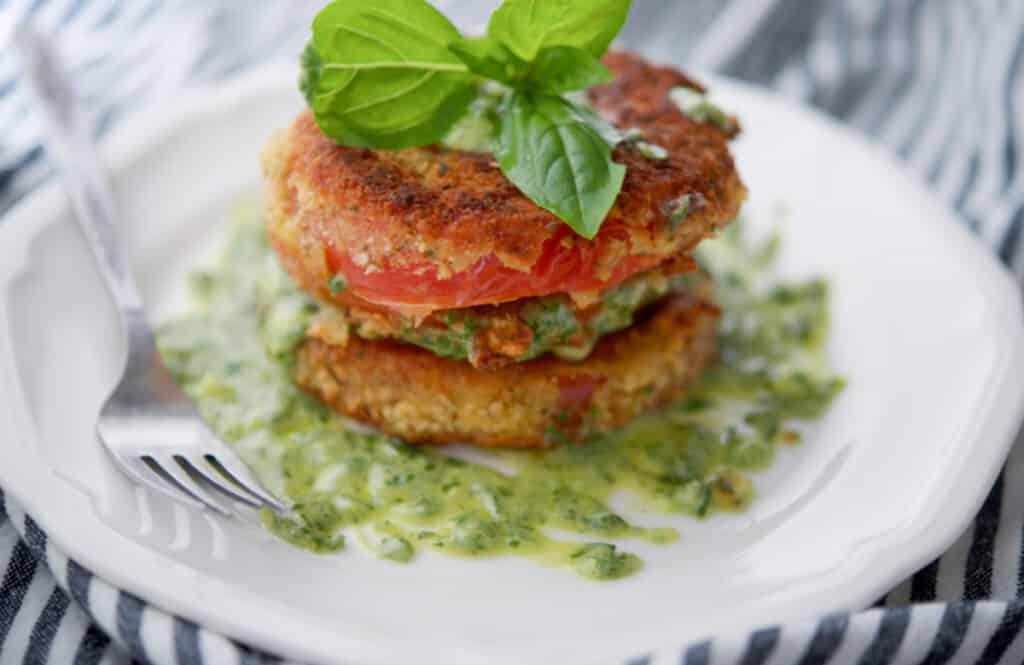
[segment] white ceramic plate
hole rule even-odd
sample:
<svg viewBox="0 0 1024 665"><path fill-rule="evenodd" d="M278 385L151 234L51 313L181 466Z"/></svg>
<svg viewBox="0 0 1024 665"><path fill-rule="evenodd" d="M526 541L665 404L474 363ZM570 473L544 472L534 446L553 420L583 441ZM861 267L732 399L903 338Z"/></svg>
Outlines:
<svg viewBox="0 0 1024 665"><path fill-rule="evenodd" d="M749 512L706 520L648 516L645 520L678 526L684 538L672 547L637 547L648 563L636 577L603 585L518 560L458 561L428 554L414 566L393 565L353 552L318 558L275 541L249 521L225 521L172 505L129 485L107 461L91 432L98 406L115 378L121 343L115 317L58 188L42 189L5 217L0 230L0 483L37 519L60 548L96 573L160 606L244 641L301 660L356 663L601 663L728 629L863 607L950 544L974 514L1001 465L1024 406L1024 332L1018 289L986 251L895 162L832 122L755 89L719 80L715 97L742 116L746 132L734 149L752 193L749 218L756 225L774 225L778 202L788 207L783 262L786 273L831 275L835 285L832 355L850 386L804 445L784 452L776 466L755 478L759 498ZM300 106L293 70L269 69L137 119L107 144L121 204L129 222L124 234L147 298L155 308L170 293L184 262L215 232L232 200L259 184L257 153L272 129L285 124Z"/></svg>

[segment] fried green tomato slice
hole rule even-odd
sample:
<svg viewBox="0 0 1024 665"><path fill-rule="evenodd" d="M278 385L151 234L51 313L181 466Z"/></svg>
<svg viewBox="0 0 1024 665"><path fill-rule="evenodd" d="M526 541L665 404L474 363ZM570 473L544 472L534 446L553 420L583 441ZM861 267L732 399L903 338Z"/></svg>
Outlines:
<svg viewBox="0 0 1024 665"><path fill-rule="evenodd" d="M307 111L271 138L263 152L267 229L275 244L301 260L287 265L297 283L324 301L336 298L324 285L339 276L359 299L420 318L434 311L500 303L554 294L606 290L711 237L735 218L746 193L727 146L733 132L687 117L669 98L675 87L703 88L676 69L654 65L635 55L619 53L604 58L617 79L588 92L596 112L623 129L637 130L643 139L665 150L665 159L652 158L634 141L617 145L612 158L627 167L623 187L599 232L591 241L581 237L554 215L539 207L507 180L491 154L429 146L387 152L339 145L323 134Z"/></svg>
<svg viewBox="0 0 1024 665"><path fill-rule="evenodd" d="M706 292L691 290L669 297L643 321L602 339L584 362L567 362L551 355L493 370L478 370L466 362L443 357L408 344L385 340L369 341L353 335L343 344L332 344L314 337L307 338L298 349L293 376L298 386L340 413L414 444L466 443L482 447L541 448L618 428L637 416L679 398L715 356L718 310Z"/></svg>

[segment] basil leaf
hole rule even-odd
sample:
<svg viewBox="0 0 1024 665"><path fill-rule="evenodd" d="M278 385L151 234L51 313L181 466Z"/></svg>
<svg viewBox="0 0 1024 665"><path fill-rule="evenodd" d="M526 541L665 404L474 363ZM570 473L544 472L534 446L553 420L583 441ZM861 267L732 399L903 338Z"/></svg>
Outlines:
<svg viewBox="0 0 1024 665"><path fill-rule="evenodd" d="M603 55L624 24L631 4L630 0L506 0L491 16L488 26L488 35L497 38L523 60L532 61L543 47L558 46L575 46L586 50L596 57Z"/></svg>
<svg viewBox="0 0 1024 665"><path fill-rule="evenodd" d="M300 73L299 88L308 104L312 105L315 94L319 83L321 72L321 61L313 43L309 41L301 54L300 63Z"/></svg>
<svg viewBox="0 0 1024 665"><path fill-rule="evenodd" d="M491 37L460 39L449 44L449 49L464 62L471 71L484 77L515 87L527 87L545 92L556 94L578 90L610 81L613 77L610 71L595 57L585 50L570 46L556 46L542 49L534 60L528 63L517 56L501 42Z"/></svg>
<svg viewBox="0 0 1024 665"><path fill-rule="evenodd" d="M626 168L611 160L611 148L601 135L582 119L578 109L564 98L517 91L510 94L501 117L495 153L499 166L508 179L536 204L560 217L580 235L588 239L595 236L620 191Z"/></svg>
<svg viewBox="0 0 1024 665"><path fill-rule="evenodd" d="M546 47L539 52L535 60L531 63L528 75L524 83L540 91L556 94L584 89L591 86L609 82L613 77L611 73L595 56L583 49L570 46Z"/></svg>
<svg viewBox="0 0 1024 665"><path fill-rule="evenodd" d="M574 91L563 96L574 106L574 112L582 122L586 123L600 135L608 144L610 148L614 148L620 143L629 141L630 137L615 126L601 118L589 105L589 99L585 91Z"/></svg>
<svg viewBox="0 0 1024 665"><path fill-rule="evenodd" d="M466 109L474 94L472 77L465 65L447 48L448 44L461 37L455 27L439 12L424 0L377 0L367 3L339 0L322 9L313 21L313 42L320 64L311 105L318 124L325 133L342 144L385 149L394 149L436 143Z"/></svg>
<svg viewBox="0 0 1024 665"><path fill-rule="evenodd" d="M512 84L521 78L528 64L520 59L500 41L489 37L468 39L461 38L449 44L449 48L472 72L493 80L508 84Z"/></svg>

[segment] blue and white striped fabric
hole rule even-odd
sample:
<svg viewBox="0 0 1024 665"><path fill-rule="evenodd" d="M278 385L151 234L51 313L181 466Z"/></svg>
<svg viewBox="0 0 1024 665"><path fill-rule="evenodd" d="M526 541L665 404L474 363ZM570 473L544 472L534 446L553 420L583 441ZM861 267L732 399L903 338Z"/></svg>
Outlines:
<svg viewBox="0 0 1024 665"><path fill-rule="evenodd" d="M898 154L947 201L1024 282L1024 0L637 0L622 41L656 59L681 62L766 85L832 113ZM638 654L635 663L738 664L1024 663L1024 443L1021 439L972 526L950 550L890 592L870 611L728 634L658 654ZM100 133L142 104L172 104L180 88L214 80L268 58L297 53L319 2L275 0L0 0L0 46L4 43L2 26L31 11L43 29L54 31L82 93L96 109ZM107 585L48 545L44 532L0 491L0 664L151 662L160 665L280 662L150 606ZM37 129L8 48L0 48L0 213L46 176L37 144ZM467 27L482 25L495 2L448 0L437 3Z"/></svg>

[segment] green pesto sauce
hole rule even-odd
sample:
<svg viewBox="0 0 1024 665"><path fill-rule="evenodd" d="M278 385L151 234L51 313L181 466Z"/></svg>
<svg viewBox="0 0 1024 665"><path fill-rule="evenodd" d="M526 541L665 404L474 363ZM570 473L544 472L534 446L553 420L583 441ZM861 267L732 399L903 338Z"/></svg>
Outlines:
<svg viewBox="0 0 1024 665"><path fill-rule="evenodd" d="M637 311L671 292L676 292L690 285L691 279L686 274L667 277L638 276L602 293L601 300L592 307L583 319L566 296L550 296L534 299L522 308L519 316L532 332L529 348L514 360L522 362L550 353L567 360L581 360L587 356L601 337L631 326ZM407 342L431 351L441 357L463 360L474 358L475 339L486 321L465 310L454 310L449 312L443 326L416 326L410 319L400 331L400 337ZM358 324L352 330L360 335Z"/></svg>
<svg viewBox="0 0 1024 665"><path fill-rule="evenodd" d="M696 122L709 122L725 132L735 132L738 127L735 119L707 99L706 95L687 87L680 86L670 89L669 98L679 109L685 115Z"/></svg>
<svg viewBox="0 0 1024 665"><path fill-rule="evenodd" d="M470 105L465 114L458 120L441 141L441 145L446 148L473 152L492 153L492 143L496 128L494 117L500 98L500 94L488 94L482 90L484 94L480 94Z"/></svg>
<svg viewBox="0 0 1024 665"><path fill-rule="evenodd" d="M259 222L251 217L232 226L225 253L218 263L191 278L196 304L189 314L164 326L158 339L167 364L199 405L212 427L230 442L269 487L289 500L290 515L265 514L266 525L279 537L315 552L335 552L352 543L382 559L405 563L425 549L463 556L517 555L566 568L588 578L607 580L629 575L641 567L641 560L627 550L632 539L667 545L679 537L673 528L640 528L610 506L611 496L624 492L643 509L703 518L718 510L743 510L755 495L748 473L769 466L780 444L798 441L797 422L820 417L843 385L827 368L823 348L828 332L828 289L823 281L778 282L770 274L776 241L756 242L735 231L702 246L701 259L714 278L725 312L721 325L721 360L682 401L655 415L642 417L615 434L535 452L476 452L472 463L437 450L413 447L345 420L299 392L288 378L294 351L318 306L291 285L267 247ZM624 292L622 307L628 310L632 299Z"/></svg>

